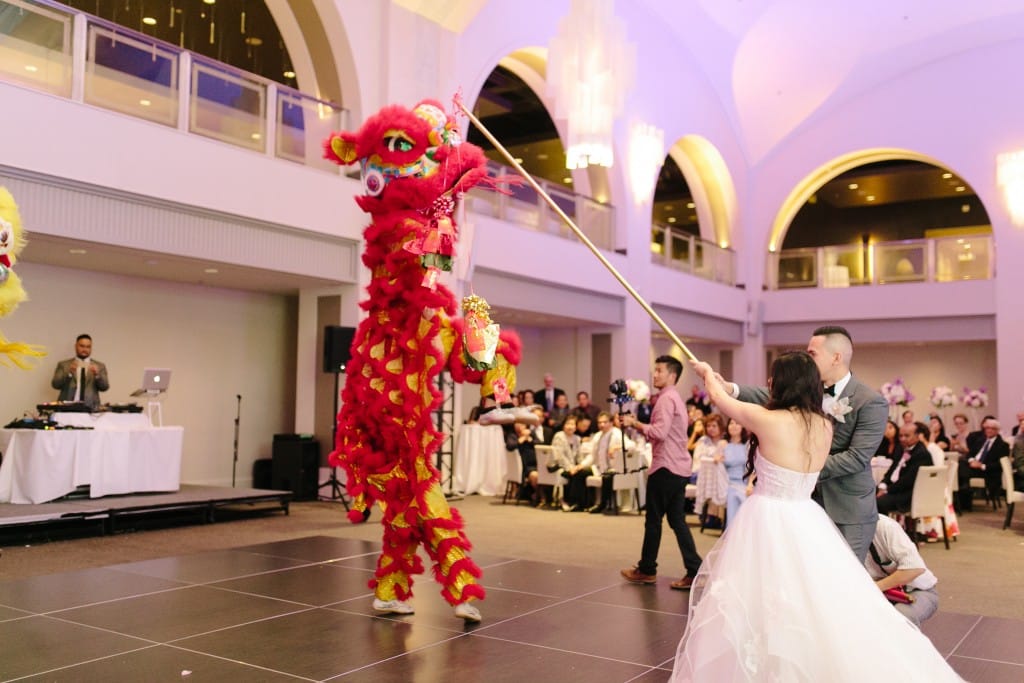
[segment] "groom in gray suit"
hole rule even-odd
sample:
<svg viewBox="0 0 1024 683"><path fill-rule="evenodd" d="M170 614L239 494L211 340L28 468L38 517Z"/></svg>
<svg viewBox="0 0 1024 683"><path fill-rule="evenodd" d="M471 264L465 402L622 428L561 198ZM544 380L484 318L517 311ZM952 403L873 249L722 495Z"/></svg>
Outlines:
<svg viewBox="0 0 1024 683"><path fill-rule="evenodd" d="M806 350L817 365L825 386L825 412L833 418L833 436L830 453L820 474L814 497L834 522L862 564L865 560L877 523L876 488L872 473L870 461L882 439L888 415L887 404L879 394L853 377L849 370L853 349L851 337L845 328L838 326L824 326L815 330ZM758 387L734 385L733 396L743 401L765 405L768 399L768 390Z"/></svg>

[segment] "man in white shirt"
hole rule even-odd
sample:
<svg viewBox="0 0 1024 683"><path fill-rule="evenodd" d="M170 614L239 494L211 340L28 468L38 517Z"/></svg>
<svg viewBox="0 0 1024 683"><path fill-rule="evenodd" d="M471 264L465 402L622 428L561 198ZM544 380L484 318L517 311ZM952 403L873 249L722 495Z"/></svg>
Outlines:
<svg viewBox="0 0 1024 683"><path fill-rule="evenodd" d="M937 578L926 566L915 545L896 521L885 515L880 515L864 566L880 590L885 591L902 585L912 603L895 602L894 607L917 626L934 614L938 607Z"/></svg>
<svg viewBox="0 0 1024 683"><path fill-rule="evenodd" d="M601 412L598 416L598 432L592 438L593 447L590 454L582 463L583 467L592 466L592 470L595 475L603 475L610 471L624 472L623 451L623 436L621 430L613 425L612 416L607 412ZM596 514L612 508L613 502L610 484L607 488L603 483L601 500L587 511ZM627 438L625 446L627 450L632 447L632 442Z"/></svg>

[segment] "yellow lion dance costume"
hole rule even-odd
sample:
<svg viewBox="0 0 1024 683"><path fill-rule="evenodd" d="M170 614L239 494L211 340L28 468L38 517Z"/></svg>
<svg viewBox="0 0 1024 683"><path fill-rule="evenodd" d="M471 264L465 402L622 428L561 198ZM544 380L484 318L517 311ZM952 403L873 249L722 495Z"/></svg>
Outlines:
<svg viewBox="0 0 1024 683"><path fill-rule="evenodd" d="M26 245L25 235L17 205L7 188L0 187L0 317L5 317L11 314L27 296L20 279L13 269L19 255ZM12 364L24 369L30 368L27 358L44 356L45 352L40 348L32 345L9 341L0 332L0 364L8 365Z"/></svg>

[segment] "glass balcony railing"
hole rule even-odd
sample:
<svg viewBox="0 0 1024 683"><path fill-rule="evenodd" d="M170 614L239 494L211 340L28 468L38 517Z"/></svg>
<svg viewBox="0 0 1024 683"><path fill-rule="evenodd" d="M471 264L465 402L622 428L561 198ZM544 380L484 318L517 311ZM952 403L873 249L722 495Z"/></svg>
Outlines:
<svg viewBox="0 0 1024 683"><path fill-rule="evenodd" d="M305 94L234 67L205 58L178 47L47 0L0 0L0 80L80 101L293 162L339 173L339 167L322 159L322 142L332 131L348 128L347 111L338 105Z"/></svg>
<svg viewBox="0 0 1024 683"><path fill-rule="evenodd" d="M471 189L466 198L466 207L468 211L508 221L529 229L570 239L576 239L572 231L561 218L530 185L509 186L509 195L480 188ZM614 249L614 208L590 198L570 192L554 183L544 180L537 180L539 184L561 210L572 219L585 235L599 248L606 250ZM516 174L513 169L493 162L488 162L488 173L493 177Z"/></svg>
<svg viewBox="0 0 1024 683"><path fill-rule="evenodd" d="M22 0L0 0L0 78L15 83L65 97L71 97L72 19L69 14L44 7L39 7Z"/></svg>
<svg viewBox="0 0 1024 683"><path fill-rule="evenodd" d="M731 250L707 241L672 226L652 223L651 246L652 263L661 265L695 275L706 279L731 285L735 285L735 253Z"/></svg>
<svg viewBox="0 0 1024 683"><path fill-rule="evenodd" d="M972 233L960 235L864 245L843 245L786 250L769 255L769 275L775 278L770 284L772 289L823 287L828 288L873 284L887 284L905 282L942 282L991 279L994 275L993 241L991 235Z"/></svg>

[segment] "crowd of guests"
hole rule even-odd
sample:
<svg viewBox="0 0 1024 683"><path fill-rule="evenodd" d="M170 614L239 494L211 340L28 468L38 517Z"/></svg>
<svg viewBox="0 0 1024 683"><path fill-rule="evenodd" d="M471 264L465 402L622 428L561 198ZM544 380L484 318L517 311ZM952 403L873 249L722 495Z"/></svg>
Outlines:
<svg viewBox="0 0 1024 683"><path fill-rule="evenodd" d="M948 453L958 460L958 496L952 503L957 512L972 511L974 492L970 486L971 478L984 479L986 497L994 501L1005 495L1002 478L1001 458L1010 457L1015 490L1024 490L1024 429L1024 411L1016 415L1018 423L1012 430L1012 443L1008 443L1001 434L1001 423L992 415L983 416L979 429L971 431L969 417L961 412L952 417L953 427L948 433L941 416L929 415L926 422L914 421L914 412L907 410L901 415L902 425L889 421L882 441L876 453L893 461L879 488L879 512L909 510L909 501L918 468L923 465L945 465ZM894 474L896 478L896 493L890 485ZM930 540L936 539L933 529L928 534ZM905 440L903 432L905 427L908 432Z"/></svg>
<svg viewBox="0 0 1024 683"><path fill-rule="evenodd" d="M644 446L644 438L633 428L624 429L617 409L600 409L585 390L577 392L575 405L570 405L566 392L554 386L553 375L544 376L544 387L536 390L524 389L511 397L514 405L527 407L538 415L541 423L535 426L516 424L505 428L506 449L518 451L523 467L518 497L537 507L560 508L565 512L610 512L614 505L611 475L625 471L624 454ZM743 425L712 412L707 397L694 386L686 403L688 414L688 449L693 459L693 473L689 483L696 485L696 495L690 498L688 512L699 514L705 528L723 528L752 490L753 482L746 470L749 435ZM538 467L559 475L565 480L560 501L555 501L553 487L540 485ZM544 462L538 461L536 445L551 445L551 457ZM602 477L602 487L587 486L587 477ZM467 422L477 421L479 409L474 407ZM646 423L644 406L640 405L637 418Z"/></svg>
<svg viewBox="0 0 1024 683"><path fill-rule="evenodd" d="M518 494L535 506L556 507L552 487L538 485L537 467L544 467L567 480L560 506L563 510L601 512L610 507L610 478L600 490L587 489L586 478L622 471L621 454L625 444L627 452L644 441L633 429L623 430L617 410L602 410L585 390L577 392L575 405L571 405L565 391L554 386L553 375L545 374L543 388L522 390L511 398L514 404L531 408L542 421L536 426L517 425L506 430L506 447L519 452L523 463L523 483ZM1011 444L1000 435L1001 426L994 416L984 416L979 429L971 431L969 418L961 413L954 415L949 433L942 418L933 414L918 422L910 409L902 412L900 425L890 419L876 454L892 461L878 485L877 500L880 514L907 512L919 467L945 464L947 452L959 458L957 498L951 499L946 530L957 529L955 513L972 511L973 499L970 478L984 478L988 498L1004 496L1000 458L1010 456L1015 490L1024 489L1024 412L1018 413ZM687 402L689 449L694 461L691 482L697 489L690 502L706 528L724 528L754 486L751 476L744 472L749 438L745 427L714 412L706 397L695 385ZM929 541L938 541L942 524L930 517L921 526L922 536ZM553 449L550 462L537 463L535 445L550 445ZM479 408L474 408L468 421L475 422Z"/></svg>

